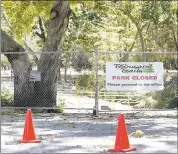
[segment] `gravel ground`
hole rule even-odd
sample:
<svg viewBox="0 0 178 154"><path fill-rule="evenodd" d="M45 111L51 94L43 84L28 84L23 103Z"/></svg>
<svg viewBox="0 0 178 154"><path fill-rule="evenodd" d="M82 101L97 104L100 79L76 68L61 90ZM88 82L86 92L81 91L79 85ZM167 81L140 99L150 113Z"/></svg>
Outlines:
<svg viewBox="0 0 178 154"><path fill-rule="evenodd" d="M20 144L17 140L22 138L25 119L25 114L1 115L1 152L4 153L100 153L107 152L108 149L114 147L116 127L117 127L117 120L118 114L113 114L109 113L101 114L97 117L92 117L91 114L77 113L70 114L66 113L62 114L46 113L41 114L33 113L33 120L36 134L37 138L41 140L41 143ZM177 153L177 111L169 111L165 112L161 111L157 112L146 112L124 113L127 126L128 134L131 134L137 130L142 130L145 134L143 137L139 138L129 135L129 139L131 146L138 149L132 153Z"/></svg>

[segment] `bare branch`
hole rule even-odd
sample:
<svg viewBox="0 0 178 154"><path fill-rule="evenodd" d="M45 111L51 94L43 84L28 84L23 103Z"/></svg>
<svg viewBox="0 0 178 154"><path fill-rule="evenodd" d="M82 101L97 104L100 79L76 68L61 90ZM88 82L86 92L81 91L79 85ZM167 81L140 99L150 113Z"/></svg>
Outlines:
<svg viewBox="0 0 178 154"><path fill-rule="evenodd" d="M2 16L5 20L9 28L12 30L12 27L9 21L4 9L2 9Z"/></svg>
<svg viewBox="0 0 178 154"><path fill-rule="evenodd" d="M33 32L38 36L44 41L42 35L36 31Z"/></svg>
<svg viewBox="0 0 178 154"><path fill-rule="evenodd" d="M31 28L34 30L34 34L35 34L43 40L44 43L46 40L44 27L43 26L41 17L38 17L38 22L41 33L40 31L40 34L37 30L37 26L35 25Z"/></svg>
<svg viewBox="0 0 178 154"><path fill-rule="evenodd" d="M45 42L46 38L45 35L45 31L43 26L41 17L39 16L38 20L39 18L38 22L39 20L39 25L41 32L41 37L44 42Z"/></svg>

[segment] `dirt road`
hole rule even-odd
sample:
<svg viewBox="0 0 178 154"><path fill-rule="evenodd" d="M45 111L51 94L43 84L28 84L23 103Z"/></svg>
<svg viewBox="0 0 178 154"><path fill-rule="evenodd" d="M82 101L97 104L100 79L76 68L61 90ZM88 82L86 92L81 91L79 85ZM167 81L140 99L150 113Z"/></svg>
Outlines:
<svg viewBox="0 0 178 154"><path fill-rule="evenodd" d="M1 120L1 152L4 153L96 153L107 152L108 149L114 147L116 127L117 127L117 120L118 114L101 114L96 118L91 117L91 114L37 114L33 113L33 119L34 125L37 138L41 140L41 143L24 144L20 144L17 140L22 138L23 131L25 119L25 114L8 115L2 115ZM139 112L134 114L132 113L124 113L127 126L128 133L131 134L137 130L141 130L146 134L141 138L135 138L134 136L130 135L129 138L131 146L138 148L134 153L177 153L177 111L165 112L161 111L161 112L151 112L143 113Z"/></svg>

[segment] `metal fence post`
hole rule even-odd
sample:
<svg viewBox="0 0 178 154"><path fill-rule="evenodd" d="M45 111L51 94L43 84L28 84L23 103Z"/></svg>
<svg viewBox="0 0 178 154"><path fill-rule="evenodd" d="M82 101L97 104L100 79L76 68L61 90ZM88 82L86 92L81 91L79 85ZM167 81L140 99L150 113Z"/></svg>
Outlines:
<svg viewBox="0 0 178 154"><path fill-rule="evenodd" d="M93 109L93 115L96 116L98 115L98 51L96 48L95 55L95 72L96 70L95 74L96 72L96 76L95 89L96 87L95 92L95 105Z"/></svg>
<svg viewBox="0 0 178 154"><path fill-rule="evenodd" d="M1 76L2 64L1 57L0 58L0 90L1 88ZM0 57L1 55L2 57L1 49L0 47ZM1 41L1 33L0 35L0 43ZM0 98L0 106L1 104L1 96ZM1 18L1 13L0 15L0 20ZM0 8L1 12L2 10L1 9L3 8ZM1 29L1 25L0 23L0 27ZM1 110L0 109L0 111L1 111Z"/></svg>
<svg viewBox="0 0 178 154"><path fill-rule="evenodd" d="M145 50L144 55L144 62L147 62L147 55Z"/></svg>

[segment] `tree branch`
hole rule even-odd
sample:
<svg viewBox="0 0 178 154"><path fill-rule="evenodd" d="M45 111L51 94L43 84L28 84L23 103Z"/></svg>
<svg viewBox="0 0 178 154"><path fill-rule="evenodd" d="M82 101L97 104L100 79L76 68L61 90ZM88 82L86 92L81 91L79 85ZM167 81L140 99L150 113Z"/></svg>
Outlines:
<svg viewBox="0 0 178 154"><path fill-rule="evenodd" d="M2 54L3 52L6 57L7 57L9 62L10 62L13 69L13 71L15 67L17 71L19 68L19 67L18 63L21 62L27 63L25 64L27 65L23 67L29 66L29 69L31 64L29 59L27 55L28 54L17 54L19 53L13 54L5 54L7 52L25 52L25 49L18 43L14 40L1 29L1 48Z"/></svg>
<svg viewBox="0 0 178 154"><path fill-rule="evenodd" d="M28 52L34 52L34 55L33 53L30 55L32 55L34 60L36 64L38 64L38 60L39 61L36 55L35 56L35 52L27 45L26 41L24 41L25 48L29 51Z"/></svg>
<svg viewBox="0 0 178 154"><path fill-rule="evenodd" d="M76 19L77 18L76 14L75 14L71 8L70 7L71 15Z"/></svg>
<svg viewBox="0 0 178 154"><path fill-rule="evenodd" d="M35 34L43 40L44 43L46 40L44 27L43 26L41 17L38 17L38 22L41 33L40 34L37 30L37 26L34 25L32 28L34 30L34 34Z"/></svg>
<svg viewBox="0 0 178 154"><path fill-rule="evenodd" d="M39 32L35 31L34 32L35 34L40 37L43 41L44 43L44 38L43 37Z"/></svg>
<svg viewBox="0 0 178 154"><path fill-rule="evenodd" d="M38 22L39 20L39 25L41 32L41 37L43 41L44 43L46 39L45 35L45 31L43 26L41 17L39 15Z"/></svg>
<svg viewBox="0 0 178 154"><path fill-rule="evenodd" d="M178 42L176 33L172 27L172 32L174 41L176 46L177 52L178 50Z"/></svg>
<svg viewBox="0 0 178 154"><path fill-rule="evenodd" d="M13 51L20 52L25 52L24 48L18 43L15 41L1 29L1 49L2 53L5 52L15 52Z"/></svg>
<svg viewBox="0 0 178 154"><path fill-rule="evenodd" d="M137 31L136 35L132 44L128 52L131 52L135 44L136 40L138 36L138 31Z"/></svg>
<svg viewBox="0 0 178 154"><path fill-rule="evenodd" d="M130 13L124 12L126 11L121 8L119 8L120 11L124 13L124 14L130 18L130 19L135 25L137 29L140 39L141 46L142 48L142 52L146 52L146 47L144 39L142 33L143 27L147 26L146 25L146 24L141 27L140 26L140 25Z"/></svg>
<svg viewBox="0 0 178 154"><path fill-rule="evenodd" d="M10 22L6 13L4 9L2 7L2 17L4 18L7 25L9 27L11 36L13 36L13 33L14 31Z"/></svg>
<svg viewBox="0 0 178 154"><path fill-rule="evenodd" d="M12 33L13 31L13 29L9 21L7 16L4 11L4 9L2 13L4 19L5 19L6 22L11 31ZM24 44L26 48L29 52L34 52L27 44L25 40L24 43ZM32 54L34 60L37 65L38 60L37 56L34 54ZM5 34L4 31L3 34ZM1 30L1 32L2 32L2 31Z"/></svg>
<svg viewBox="0 0 178 154"><path fill-rule="evenodd" d="M12 30L12 27L9 21L7 16L4 11L4 8L2 11L2 16L5 20L9 28Z"/></svg>

